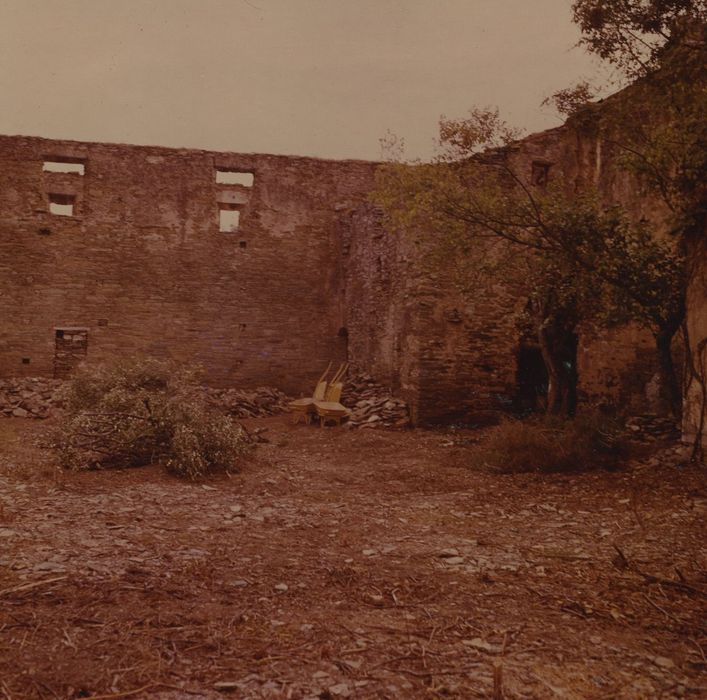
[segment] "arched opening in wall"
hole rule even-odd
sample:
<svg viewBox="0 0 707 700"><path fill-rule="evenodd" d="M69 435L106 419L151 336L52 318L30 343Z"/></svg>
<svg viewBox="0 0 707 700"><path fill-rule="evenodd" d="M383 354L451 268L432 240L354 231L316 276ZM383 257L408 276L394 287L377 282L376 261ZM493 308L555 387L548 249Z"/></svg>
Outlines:
<svg viewBox="0 0 707 700"><path fill-rule="evenodd" d="M525 414L544 411L547 404L548 382L548 375L541 351L539 346L526 342L521 342L517 355L517 374L516 411L521 414Z"/></svg>

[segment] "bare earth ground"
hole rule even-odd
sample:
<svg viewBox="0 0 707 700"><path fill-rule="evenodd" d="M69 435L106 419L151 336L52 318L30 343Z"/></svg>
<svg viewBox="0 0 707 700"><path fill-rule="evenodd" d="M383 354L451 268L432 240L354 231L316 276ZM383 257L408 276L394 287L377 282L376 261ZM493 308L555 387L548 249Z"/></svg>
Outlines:
<svg viewBox="0 0 707 700"><path fill-rule="evenodd" d="M707 491L703 471L639 463L622 472L559 476L490 474L466 469L468 447L452 445L442 432L379 432L292 426L280 417L253 421L271 438L238 475L195 484L171 478L157 466L139 470L64 474L54 471L51 455L32 444L47 424L15 419L0 422L0 698L365 698L707 698L705 534Z"/></svg>

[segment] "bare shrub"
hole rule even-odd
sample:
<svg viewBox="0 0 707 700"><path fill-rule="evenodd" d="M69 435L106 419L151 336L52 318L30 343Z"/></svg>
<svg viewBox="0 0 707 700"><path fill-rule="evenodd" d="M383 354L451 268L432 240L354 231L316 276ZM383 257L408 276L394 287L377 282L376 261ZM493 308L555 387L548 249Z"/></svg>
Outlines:
<svg viewBox="0 0 707 700"><path fill-rule="evenodd" d="M239 460L249 448L248 434L230 419L209 408L195 386L196 370L147 359L122 362L117 364L82 368L67 386L62 397L66 410L54 444L58 450L62 466L73 469L139 466L155 462L162 462L171 472L193 479L217 470L235 471Z"/></svg>
<svg viewBox="0 0 707 700"><path fill-rule="evenodd" d="M614 469L627 454L627 443L621 426L612 419L597 414L580 416L570 420L563 421L559 419L527 420L506 419L492 433L488 441L473 453L473 466L486 468L505 473L534 472L572 472L599 468Z"/></svg>

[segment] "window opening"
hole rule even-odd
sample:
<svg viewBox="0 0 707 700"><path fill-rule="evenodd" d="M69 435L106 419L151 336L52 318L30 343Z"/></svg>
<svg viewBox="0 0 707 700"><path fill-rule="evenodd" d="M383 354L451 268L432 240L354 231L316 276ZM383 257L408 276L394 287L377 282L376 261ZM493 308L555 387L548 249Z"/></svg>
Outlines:
<svg viewBox="0 0 707 700"><path fill-rule="evenodd" d="M239 229L240 211L236 209L219 209L219 228L220 232L233 232Z"/></svg>
<svg viewBox="0 0 707 700"><path fill-rule="evenodd" d="M76 197L74 195L56 194L49 193L49 210L51 214L62 216L74 216L74 209Z"/></svg>
<svg viewBox="0 0 707 700"><path fill-rule="evenodd" d="M43 172L60 173L75 173L81 175L85 175L85 163L80 160L74 160L68 159L64 160L56 159L48 159L43 162Z"/></svg>
<svg viewBox="0 0 707 700"><path fill-rule="evenodd" d="M254 182L254 174L251 172L240 171L224 169L216 169L216 180L217 184L231 184L240 185L246 187L252 187Z"/></svg>

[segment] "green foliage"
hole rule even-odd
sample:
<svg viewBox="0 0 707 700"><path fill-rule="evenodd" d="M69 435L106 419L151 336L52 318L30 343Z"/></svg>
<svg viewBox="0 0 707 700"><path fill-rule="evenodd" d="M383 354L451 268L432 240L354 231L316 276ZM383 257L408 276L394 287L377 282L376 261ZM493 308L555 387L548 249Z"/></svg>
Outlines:
<svg viewBox="0 0 707 700"><path fill-rule="evenodd" d="M196 371L146 359L123 362L110 366L83 367L66 387L64 399L66 410L55 443L63 466L72 469L139 466L155 462L162 462L167 469L180 475L195 478L217 470L230 471L237 469L238 461L248 450L246 433L228 418L208 408L195 389Z"/></svg>
<svg viewBox="0 0 707 700"><path fill-rule="evenodd" d="M599 414L579 415L572 420L562 421L555 419L533 420L519 420L507 419L493 431L487 443L479 447L472 455L472 466L506 473L537 472L553 473L582 471L600 468L611 469L616 468L627 453L627 440L619 423Z"/></svg>
<svg viewBox="0 0 707 700"><path fill-rule="evenodd" d="M632 224L619 206L604 207L598 194L590 190L576 194L559 178L544 184L532 183L527 162L512 139L515 133L500 119L496 110L476 110L465 120L441 119L439 156L431 163L389 162L378 170L374 201L383 208L390 226L399 231L417 231L427 244L429 263L439 265L462 291L472 294L499 274L530 298L523 321L537 334L551 383L560 394L549 397L548 411L557 411L554 401L564 394L563 407L572 405L571 393L576 373L562 369L574 363L577 325L591 322L605 325L633 321L648 327L655 335L665 386L662 394L669 399L673 411L679 411L679 389L666 349L683 320L686 283L685 263L678 246L655 237L646 222Z"/></svg>
<svg viewBox="0 0 707 700"><path fill-rule="evenodd" d="M511 126L500 117L500 111L496 108L482 108L474 107L469 112L469 116L463 119L450 119L444 116L440 117L438 148L440 161L455 162L469 157L474 154L478 154L492 150L505 148L522 136L522 131Z"/></svg>
<svg viewBox="0 0 707 700"><path fill-rule="evenodd" d="M632 225L619 207L603 208L596 192L568 193L559 182L544 188L533 186L515 161L509 130L498 118L497 112L474 111L466 122L443 120L440 141L449 142L442 155L432 163L389 163L378 170L375 200L384 210L392 227L398 230L419 229L435 240L433 248L442 251L438 258L454 261L452 268L465 273L470 283L481 279L482 273L495 274L502 269L506 278L531 281L542 297L551 286L562 293L555 298L581 305L581 317L616 322L634 320L656 331L664 324L682 316L684 289L684 259L674 246L656 239L645 224ZM476 152L481 146L507 144L481 155Z"/></svg>
<svg viewBox="0 0 707 700"><path fill-rule="evenodd" d="M601 132L605 140L617 150L623 168L634 174L647 190L661 199L667 209L666 226L672 233L680 236L704 229L707 204L707 118L707 51L704 51L699 65L673 65L631 87L630 93L607 102L599 121Z"/></svg>
<svg viewBox="0 0 707 700"><path fill-rule="evenodd" d="M590 110L599 126L602 138L619 151L621 165L636 176L655 195L661 198L669 213L665 222L676 235L703 234L707 215L707 41L707 3L703 0L576 0L573 5L574 17L583 34L582 42L589 50L616 67L634 82L627 90L608 99L597 109Z"/></svg>
<svg viewBox="0 0 707 700"><path fill-rule="evenodd" d="M582 268L597 293L603 294L602 306L599 316L603 325L613 325L632 321L644 326L656 335L668 327L677 330L684 315L684 300L686 280L684 256L672 242L657 238L645 223L630 224L620 207L612 207L603 212L594 229L577 228L578 234L565 242L566 254Z"/></svg>
<svg viewBox="0 0 707 700"><path fill-rule="evenodd" d="M559 90L543 100L542 106L553 105L557 112L566 118L578 116L596 98L596 90L586 81L581 81L573 87Z"/></svg>
<svg viewBox="0 0 707 700"><path fill-rule="evenodd" d="M590 51L620 70L631 79L650 73L662 65L666 55L680 47L691 48L694 28L707 22L707 7L704 0L575 0L572 7L574 21L579 27L583 34L582 44Z"/></svg>
<svg viewBox="0 0 707 700"><path fill-rule="evenodd" d="M245 454L248 448L245 432L228 417L207 409L202 402L179 402L168 415L173 426L170 432L169 448L165 455L165 465L169 471L193 479L216 470L235 471L235 464L239 458Z"/></svg>

